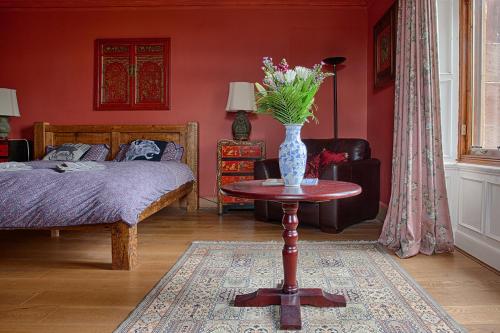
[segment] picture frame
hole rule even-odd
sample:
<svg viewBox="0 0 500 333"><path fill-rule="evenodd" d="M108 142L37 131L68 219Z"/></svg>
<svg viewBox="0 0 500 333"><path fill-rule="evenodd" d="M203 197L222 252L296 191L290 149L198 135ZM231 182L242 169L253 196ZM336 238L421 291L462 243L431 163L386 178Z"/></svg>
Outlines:
<svg viewBox="0 0 500 333"><path fill-rule="evenodd" d="M127 110L170 110L170 38L116 38L112 39L95 39L94 102L94 109L98 111Z"/></svg>
<svg viewBox="0 0 500 333"><path fill-rule="evenodd" d="M377 89L382 88L393 82L395 77L396 57L396 39L397 17L397 6L395 2L389 9L379 20L375 25L373 30L374 58L374 88Z"/></svg>

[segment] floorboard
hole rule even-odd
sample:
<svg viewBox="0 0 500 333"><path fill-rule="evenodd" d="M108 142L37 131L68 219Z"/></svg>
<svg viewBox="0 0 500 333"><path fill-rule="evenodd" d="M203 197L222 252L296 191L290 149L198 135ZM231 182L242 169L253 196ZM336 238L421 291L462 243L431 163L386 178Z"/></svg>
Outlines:
<svg viewBox="0 0 500 333"><path fill-rule="evenodd" d="M104 229L93 232L62 231L60 238L50 238L50 231L0 231L0 333L38 332L80 332L111 332L129 313L176 261L193 240L229 240L256 241L281 240L281 225L255 222L250 212L232 212L221 217L212 209L205 209L195 213L188 213L177 208L167 208L139 224L139 268L135 271L111 271L110 231ZM417 281L428 292L460 323L471 332L500 332L500 276L460 253L456 252L451 255L423 256L398 261ZM323 233L313 227L299 226L299 238L305 240L376 240L382 224L372 221L354 226L337 235Z"/></svg>

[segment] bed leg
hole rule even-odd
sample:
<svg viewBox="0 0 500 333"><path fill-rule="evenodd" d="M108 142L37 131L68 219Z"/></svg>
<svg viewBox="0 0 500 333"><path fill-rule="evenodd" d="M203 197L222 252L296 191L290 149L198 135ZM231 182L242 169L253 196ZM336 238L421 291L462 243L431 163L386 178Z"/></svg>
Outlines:
<svg viewBox="0 0 500 333"><path fill-rule="evenodd" d="M58 238L60 235L60 230L56 229L52 229L50 230L51 234L51 238Z"/></svg>
<svg viewBox="0 0 500 333"><path fill-rule="evenodd" d="M187 194L186 198L187 204L187 211L190 212L194 212L198 210L199 208L199 203L198 190L197 183L194 183L191 192Z"/></svg>
<svg viewBox="0 0 500 333"><path fill-rule="evenodd" d="M188 200L187 199L187 195L185 196L180 198L179 201L179 206L182 208L186 208L187 210L187 204Z"/></svg>
<svg viewBox="0 0 500 333"><path fill-rule="evenodd" d="M131 226L122 222L115 222L111 228L112 250L112 269L117 270L133 270L137 264L137 225Z"/></svg>

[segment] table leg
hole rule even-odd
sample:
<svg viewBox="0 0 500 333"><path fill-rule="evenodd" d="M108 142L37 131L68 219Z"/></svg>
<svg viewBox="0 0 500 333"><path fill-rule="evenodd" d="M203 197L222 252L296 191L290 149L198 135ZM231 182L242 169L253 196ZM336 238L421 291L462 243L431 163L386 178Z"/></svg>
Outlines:
<svg viewBox="0 0 500 333"><path fill-rule="evenodd" d="M282 205L283 213L282 224L285 229L283 233L284 246L282 252L283 257L284 277L283 292L289 294L296 293L298 290L297 277L296 279L297 266L298 250L297 246L298 236L297 227L299 222L297 216L298 206L298 202L284 202Z"/></svg>
<svg viewBox="0 0 500 333"><path fill-rule="evenodd" d="M325 292L318 288L309 288L299 289L297 281L297 271L298 249L297 245L298 237L297 227L299 222L297 217L297 213L299 205L298 202L282 202L283 214L282 222L284 229L283 235L284 245L282 252L283 258L284 275L283 286L280 288L262 288L252 293L236 296L234 305L240 307L256 307L272 305L280 305L280 325L281 329L301 329L301 320L300 305L308 305L318 307L346 307L346 302L345 297L341 295L335 295Z"/></svg>

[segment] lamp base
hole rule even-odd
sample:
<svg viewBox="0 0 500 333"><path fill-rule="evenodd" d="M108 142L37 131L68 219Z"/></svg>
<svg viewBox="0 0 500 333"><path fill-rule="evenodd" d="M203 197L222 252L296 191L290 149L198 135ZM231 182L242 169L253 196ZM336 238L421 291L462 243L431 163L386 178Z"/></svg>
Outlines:
<svg viewBox="0 0 500 333"><path fill-rule="evenodd" d="M232 125L232 129L233 139L239 141L245 141L249 140L251 129L251 124L249 120L245 111L238 111Z"/></svg>
<svg viewBox="0 0 500 333"><path fill-rule="evenodd" d="M10 132L10 128L8 118L7 116L0 116L0 139L4 139L7 138Z"/></svg>

